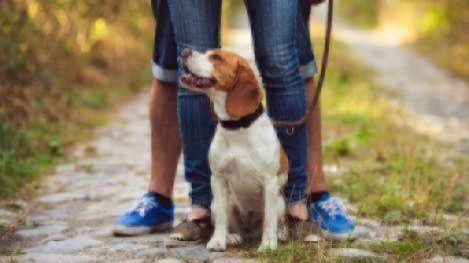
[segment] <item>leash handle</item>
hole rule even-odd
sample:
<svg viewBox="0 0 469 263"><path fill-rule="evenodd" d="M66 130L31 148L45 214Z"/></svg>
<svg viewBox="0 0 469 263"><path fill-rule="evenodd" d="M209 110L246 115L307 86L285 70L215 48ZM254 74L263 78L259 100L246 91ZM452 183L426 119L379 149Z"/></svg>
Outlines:
<svg viewBox="0 0 469 263"><path fill-rule="evenodd" d="M326 31L324 48L322 61L321 66L320 74L316 88L313 100L307 109L305 114L300 120L296 121L274 121L272 125L279 127L290 127L286 131L291 130L295 127L305 124L308 118L316 109L318 105L319 99L324 82L326 70L328 62L330 48L331 36L332 32L333 12L334 0L328 0L328 6Z"/></svg>

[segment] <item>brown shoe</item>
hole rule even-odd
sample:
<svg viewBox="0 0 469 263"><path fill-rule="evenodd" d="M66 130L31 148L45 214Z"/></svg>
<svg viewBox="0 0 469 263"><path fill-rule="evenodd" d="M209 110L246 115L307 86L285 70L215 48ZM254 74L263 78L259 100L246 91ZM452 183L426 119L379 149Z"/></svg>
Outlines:
<svg viewBox="0 0 469 263"><path fill-rule="evenodd" d="M211 222L211 217L207 216L202 218L191 220L184 219L180 224L175 227L172 233L169 238L165 243L165 247L172 247L192 245L196 245L204 243L208 241L212 235L214 228Z"/></svg>
<svg viewBox="0 0 469 263"><path fill-rule="evenodd" d="M288 236L290 240L301 241L301 242L312 243L323 241L321 234L320 228L313 222L309 220L304 220L294 216L286 215L286 223L288 230Z"/></svg>

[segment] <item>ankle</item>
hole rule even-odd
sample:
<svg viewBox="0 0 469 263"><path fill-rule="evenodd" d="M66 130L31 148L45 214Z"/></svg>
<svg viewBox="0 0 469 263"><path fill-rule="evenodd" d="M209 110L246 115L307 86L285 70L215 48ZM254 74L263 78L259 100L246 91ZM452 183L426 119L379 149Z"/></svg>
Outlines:
<svg viewBox="0 0 469 263"><path fill-rule="evenodd" d="M152 180L148 188L148 192L153 193L157 193L168 198L172 198L172 185L170 188L169 186L167 187L163 185L163 188L162 185L158 184Z"/></svg>
<svg viewBox="0 0 469 263"><path fill-rule="evenodd" d="M211 215L210 210L206 208L200 207L192 207L190 211L187 216L187 219L190 220L198 219L209 216Z"/></svg>
<svg viewBox="0 0 469 263"><path fill-rule="evenodd" d="M308 218L308 214L305 201L301 203L293 204L287 208L287 214L291 216L296 217L302 220L307 220Z"/></svg>

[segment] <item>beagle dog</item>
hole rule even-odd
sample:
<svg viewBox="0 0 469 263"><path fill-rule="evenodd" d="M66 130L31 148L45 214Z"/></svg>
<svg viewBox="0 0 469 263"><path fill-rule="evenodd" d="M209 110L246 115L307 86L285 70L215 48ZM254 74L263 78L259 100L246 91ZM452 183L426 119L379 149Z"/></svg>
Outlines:
<svg viewBox="0 0 469 263"><path fill-rule="evenodd" d="M211 184L213 199L211 209L215 230L206 248L216 251L224 251L227 245L238 244L246 239L263 237L259 250L277 249L277 233L285 214L285 204L280 190L286 183L289 166L287 157L279 142L272 123L262 106L263 94L254 73L244 59L234 53L222 50L212 50L202 53L187 49L182 52L181 57L184 73L180 80L184 88L207 95L211 101L213 110L218 119L218 125L209 152L209 162L212 173Z"/></svg>

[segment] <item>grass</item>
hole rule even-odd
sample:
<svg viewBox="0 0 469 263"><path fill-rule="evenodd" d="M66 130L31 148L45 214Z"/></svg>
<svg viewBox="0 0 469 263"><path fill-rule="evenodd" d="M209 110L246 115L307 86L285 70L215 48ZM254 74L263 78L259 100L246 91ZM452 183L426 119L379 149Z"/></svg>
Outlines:
<svg viewBox="0 0 469 263"><path fill-rule="evenodd" d="M0 190L0 198L7 198L13 196L23 189L25 184L39 177L48 171L55 165L65 159L68 147L90 136L94 128L105 123L110 109L124 102L130 95L144 87L151 77L139 68L134 72L129 72L133 77L132 85L139 88L130 89L126 86L112 82L107 86L102 86L96 89L86 88L72 95L71 106L72 110L67 113L68 118L51 121L49 118L40 115L19 127L6 123L0 123Z"/></svg>
<svg viewBox="0 0 469 263"><path fill-rule="evenodd" d="M338 7L338 11L341 16L347 18L347 20L360 27L365 28L372 28L378 24L379 14L379 1L355 0L353 1L341 1Z"/></svg>
<svg viewBox="0 0 469 263"><path fill-rule="evenodd" d="M464 239L452 233L443 233L441 237L427 238L420 238L416 232L405 230L406 234L402 240L396 241L381 241L373 242L369 244L360 246L377 253L389 255L390 260L400 262L420 262L434 255L450 255L461 256L464 245Z"/></svg>
<svg viewBox="0 0 469 263"><path fill-rule="evenodd" d="M239 249L243 251L243 257L250 258L255 258L261 262L277 263L328 262L383 262L383 260L387 262L421 262L435 254L450 255L456 255L460 252L455 244L444 241L437 243L426 243L415 237L411 237L398 241L379 241L367 243L359 243L339 242L335 243L329 242L325 242L314 244L306 244L298 242L288 242L280 245L278 250L261 252L256 251L258 244L250 243ZM329 256L327 250L336 248L350 248L363 249L375 253L381 257L361 259L344 258ZM234 252L238 249L230 249Z"/></svg>
<svg viewBox="0 0 469 263"><path fill-rule="evenodd" d="M90 2L44 0L24 1L13 0L2 3L0 11L0 35L4 36L0 40L0 199L11 197L20 191L24 185L48 171L55 164L63 159L69 146L88 136L92 129L106 121L106 111L149 83L150 77L148 63L151 52L152 35L146 33L154 31L154 21L149 2L111 1L107 4Z"/></svg>
<svg viewBox="0 0 469 263"><path fill-rule="evenodd" d="M397 258L402 259L408 258L413 256L417 253L424 252L426 248L425 244L421 241L417 239L410 239L412 240L392 241L383 241L371 244L370 247L373 251L380 253L392 254L396 256Z"/></svg>
<svg viewBox="0 0 469 263"><path fill-rule="evenodd" d="M256 258L262 262L282 263L289 262L299 262L297 263L306 262L325 262L326 258L326 249L330 245L323 243L307 245L302 243L296 242L289 242L279 247L279 249L275 251L255 252Z"/></svg>

